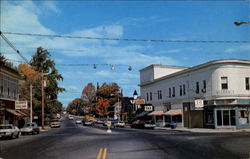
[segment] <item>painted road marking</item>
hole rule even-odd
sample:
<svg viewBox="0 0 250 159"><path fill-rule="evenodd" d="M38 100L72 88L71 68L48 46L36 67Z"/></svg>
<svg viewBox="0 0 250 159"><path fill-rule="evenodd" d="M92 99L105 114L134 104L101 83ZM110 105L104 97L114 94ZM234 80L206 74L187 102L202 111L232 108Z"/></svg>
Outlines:
<svg viewBox="0 0 250 159"><path fill-rule="evenodd" d="M96 158L97 159L106 159L107 152L107 148L102 149L104 148L100 148L100 149Z"/></svg>

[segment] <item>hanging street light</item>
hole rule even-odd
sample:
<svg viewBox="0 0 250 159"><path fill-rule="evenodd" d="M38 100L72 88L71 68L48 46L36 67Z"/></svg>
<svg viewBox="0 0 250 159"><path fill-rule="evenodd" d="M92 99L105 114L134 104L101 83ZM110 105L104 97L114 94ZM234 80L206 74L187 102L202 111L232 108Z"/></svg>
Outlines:
<svg viewBox="0 0 250 159"><path fill-rule="evenodd" d="M246 24L250 23L250 21L237 21L233 23L237 26L240 26L242 24Z"/></svg>

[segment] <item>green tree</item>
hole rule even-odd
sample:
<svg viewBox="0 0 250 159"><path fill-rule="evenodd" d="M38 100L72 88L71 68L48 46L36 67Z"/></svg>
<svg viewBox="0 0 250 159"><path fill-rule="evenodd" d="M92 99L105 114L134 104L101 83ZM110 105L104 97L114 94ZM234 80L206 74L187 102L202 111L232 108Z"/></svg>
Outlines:
<svg viewBox="0 0 250 159"><path fill-rule="evenodd" d="M31 61L30 62L30 66L25 66L24 69L19 70L25 75L26 80L23 84L23 89L21 86L21 91L26 92L28 92L24 90L27 90L30 83L31 84L35 87L33 87L34 107L34 115L38 116L40 120L38 121L41 121L41 102L42 98L41 93L41 73L42 71L47 74L44 78L46 81L47 85L44 89L45 95L44 101L45 99L45 107L44 111L45 119L48 118L53 118L53 115L61 111L62 109L62 104L58 101L57 97L59 93L64 91L66 89L59 87L58 82L58 81L63 80L63 79L62 75L58 73L58 71L55 66L55 62L49 57L51 56L49 52L41 47L39 47L36 52L32 57ZM26 100L29 100L29 97L25 97L25 93L27 95L25 92L23 98L26 98Z"/></svg>

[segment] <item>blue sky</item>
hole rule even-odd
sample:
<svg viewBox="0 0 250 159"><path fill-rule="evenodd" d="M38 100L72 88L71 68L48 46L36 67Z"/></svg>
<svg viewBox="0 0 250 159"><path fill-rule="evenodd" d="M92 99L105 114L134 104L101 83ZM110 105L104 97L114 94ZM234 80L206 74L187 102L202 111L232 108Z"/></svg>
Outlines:
<svg viewBox="0 0 250 159"><path fill-rule="evenodd" d="M33 33L44 34L52 34L109 38L147 39L170 40L196 40L215 41L219 40L226 41L250 41L249 31L250 25L234 26L233 22L238 20L249 21L249 1L133 1L53 1L3 1L1 5L1 30L7 32ZM5 36L14 44L27 59L30 59L35 50L35 48L41 46L49 51L56 62L59 71L64 77L64 81L59 84L66 88L67 92L60 94L59 99L66 106L74 98L79 97L84 86L89 82L97 83L110 82L117 82L121 87L126 96L131 96L135 89L139 92L139 70L151 64L158 64L184 66L192 66L213 60L230 58L245 59L250 60L250 43L229 44L223 43L173 43L122 41L113 41L55 38L41 37L19 36L6 34ZM22 60L19 56L14 53L1 39L1 52L9 59ZM97 64L96 70L91 66L83 66L71 67L59 66L62 64ZM98 64L112 64L117 65L114 71L107 66L103 66ZM120 65L130 65L134 70L128 71L126 66L118 66Z"/></svg>

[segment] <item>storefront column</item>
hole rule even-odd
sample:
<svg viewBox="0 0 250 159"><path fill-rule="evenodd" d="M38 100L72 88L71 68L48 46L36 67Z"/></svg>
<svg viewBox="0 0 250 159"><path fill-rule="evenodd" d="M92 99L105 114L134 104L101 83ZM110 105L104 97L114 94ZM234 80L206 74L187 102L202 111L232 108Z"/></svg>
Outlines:
<svg viewBox="0 0 250 159"><path fill-rule="evenodd" d="M163 127L165 127L165 115L163 115Z"/></svg>

